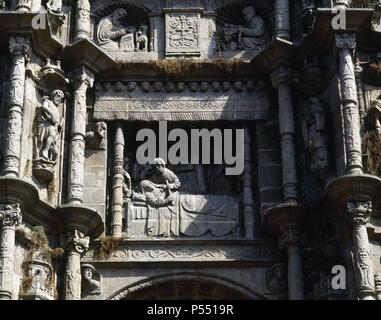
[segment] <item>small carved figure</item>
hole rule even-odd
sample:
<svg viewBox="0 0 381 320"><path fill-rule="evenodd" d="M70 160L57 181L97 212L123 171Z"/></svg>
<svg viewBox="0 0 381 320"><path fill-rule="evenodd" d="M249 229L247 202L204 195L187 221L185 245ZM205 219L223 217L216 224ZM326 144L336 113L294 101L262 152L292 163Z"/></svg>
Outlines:
<svg viewBox="0 0 381 320"><path fill-rule="evenodd" d="M184 82L179 82L177 85L177 92L184 92L186 88L186 86Z"/></svg>
<svg viewBox="0 0 381 320"><path fill-rule="evenodd" d="M43 101L42 106L38 109L36 123L35 147L36 153L35 160L38 160L42 159L46 161L55 162L58 154L58 149L57 140L62 127L62 121L59 107L62 103L64 99L64 93L60 90L54 90L51 95L50 100L48 96L43 97Z"/></svg>
<svg viewBox="0 0 381 320"><path fill-rule="evenodd" d="M234 90L237 92L242 92L243 90L243 83L240 81L236 81L234 84Z"/></svg>
<svg viewBox="0 0 381 320"><path fill-rule="evenodd" d="M201 92L207 92L209 88L209 83L204 81L202 82L201 83L200 88Z"/></svg>
<svg viewBox="0 0 381 320"><path fill-rule="evenodd" d="M248 91L253 91L255 89L255 85L254 81L250 81L252 80L248 81L246 84L246 87Z"/></svg>
<svg viewBox="0 0 381 320"><path fill-rule="evenodd" d="M174 83L172 82L168 82L166 85L166 90L167 92L171 92L175 91L176 87Z"/></svg>
<svg viewBox="0 0 381 320"><path fill-rule="evenodd" d="M156 81L153 85L153 89L157 92L161 92L163 90L163 86L162 82L157 81L157 83Z"/></svg>
<svg viewBox="0 0 381 320"><path fill-rule="evenodd" d="M123 83L121 81L117 81L119 82L116 82L115 87L115 91L120 92L124 91L125 87Z"/></svg>
<svg viewBox="0 0 381 320"><path fill-rule="evenodd" d="M266 286L269 293L278 294L282 294L287 292L287 277L286 268L284 263L278 263L273 265L271 269L267 271L266 276Z"/></svg>
<svg viewBox="0 0 381 320"><path fill-rule="evenodd" d="M100 294L101 292L101 287L100 282L94 279L95 267L89 264L84 264L81 266L82 284L81 288L82 294L83 295L91 295Z"/></svg>
<svg viewBox="0 0 381 320"><path fill-rule="evenodd" d="M371 106L368 111L367 119L369 130L373 131L374 130L378 136L381 136L381 97L371 102Z"/></svg>
<svg viewBox="0 0 381 320"><path fill-rule="evenodd" d="M95 124L95 129L94 131L90 131L86 133L85 142L86 140L86 148L92 150L106 150L107 148L107 124L103 122L99 122Z"/></svg>
<svg viewBox="0 0 381 320"><path fill-rule="evenodd" d="M198 90L198 83L196 82L191 82L189 86L190 87L190 91L195 92L199 91Z"/></svg>
<svg viewBox="0 0 381 320"><path fill-rule="evenodd" d="M229 91L231 87L231 83L227 81L224 81L222 85L223 91L225 91L225 92Z"/></svg>
<svg viewBox="0 0 381 320"><path fill-rule="evenodd" d="M123 26L123 19L127 17L127 11L122 8L118 8L108 16L104 17L100 22L98 26L97 35L97 39L100 46L105 49L112 50L116 51L121 49L127 51L134 51L134 36L135 28L131 27L127 28ZM121 40L119 45L118 40Z"/></svg>
<svg viewBox="0 0 381 320"><path fill-rule="evenodd" d="M325 172L329 167L329 157L327 145L327 136L326 129L327 131L325 120L324 109L319 99L314 97L309 99L307 103L306 114L303 121L303 133L304 141L306 149L310 152L312 159L311 167L311 171L316 172L319 174Z"/></svg>
<svg viewBox="0 0 381 320"><path fill-rule="evenodd" d="M150 83L145 81L145 83L144 81L141 85L142 90L145 92L149 92L150 90Z"/></svg>
<svg viewBox="0 0 381 320"><path fill-rule="evenodd" d="M215 81L213 82L212 83L212 87L215 92L219 92L220 90L220 82Z"/></svg>
<svg viewBox="0 0 381 320"><path fill-rule="evenodd" d="M137 86L137 83L135 82L129 82L127 85L128 91L132 92L136 90Z"/></svg>
<svg viewBox="0 0 381 320"><path fill-rule="evenodd" d="M244 18L247 24L243 25L225 24L223 31L224 33L224 48L232 50L238 48L261 51L268 42L269 38L264 22L262 18L256 15L256 9L252 6L248 6L243 9L242 12Z"/></svg>
<svg viewBox="0 0 381 320"><path fill-rule="evenodd" d="M52 12L56 14L62 13L62 4L63 6L62 0L49 0L46 5L47 9Z"/></svg>
<svg viewBox="0 0 381 320"><path fill-rule="evenodd" d="M145 25L141 25L138 27L138 31L136 33L136 46L135 50L138 51L144 51L144 52L148 51L148 38L147 33L148 27Z"/></svg>

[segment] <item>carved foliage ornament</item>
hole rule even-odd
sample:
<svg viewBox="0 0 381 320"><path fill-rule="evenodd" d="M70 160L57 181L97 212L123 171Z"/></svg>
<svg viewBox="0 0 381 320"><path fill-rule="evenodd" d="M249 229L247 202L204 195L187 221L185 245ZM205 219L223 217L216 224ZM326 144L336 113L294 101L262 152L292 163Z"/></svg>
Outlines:
<svg viewBox="0 0 381 320"><path fill-rule="evenodd" d="M5 227L16 227L20 225L22 221L21 211L20 206L19 204L14 204L12 205L6 205L4 206L4 210L0 211L0 226Z"/></svg>
<svg viewBox="0 0 381 320"><path fill-rule="evenodd" d="M354 34L342 33L344 34L336 34L335 36L336 42L336 46L340 49L344 49L346 48L351 50L355 49L356 45L356 34L352 33Z"/></svg>
<svg viewBox="0 0 381 320"><path fill-rule="evenodd" d="M67 233L66 236L66 246L67 250L80 254L84 253L89 247L90 238L86 236L82 233L76 230L75 231Z"/></svg>
<svg viewBox="0 0 381 320"><path fill-rule="evenodd" d="M371 200L366 202L348 202L347 205L347 212L350 216L355 224L361 225L365 225L369 222L370 216L372 212L372 204Z"/></svg>

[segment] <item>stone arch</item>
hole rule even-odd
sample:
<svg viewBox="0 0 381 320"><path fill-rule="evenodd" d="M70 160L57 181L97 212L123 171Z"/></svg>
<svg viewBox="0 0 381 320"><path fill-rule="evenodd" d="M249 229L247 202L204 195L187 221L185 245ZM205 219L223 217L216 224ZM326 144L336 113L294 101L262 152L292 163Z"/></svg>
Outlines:
<svg viewBox="0 0 381 320"><path fill-rule="evenodd" d="M190 300L197 299L202 300L206 299L211 300L264 300L266 297L234 281L218 276L208 274L188 272L182 272L180 273L171 273L156 276L136 282L121 289L112 294L107 300L141 300L150 299L154 300L159 298L169 300Z"/></svg>

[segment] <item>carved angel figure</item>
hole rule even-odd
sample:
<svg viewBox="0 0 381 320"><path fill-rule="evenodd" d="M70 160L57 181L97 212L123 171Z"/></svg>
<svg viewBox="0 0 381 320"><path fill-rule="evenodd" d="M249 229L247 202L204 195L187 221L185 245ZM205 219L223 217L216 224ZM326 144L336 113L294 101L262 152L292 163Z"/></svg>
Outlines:
<svg viewBox="0 0 381 320"><path fill-rule="evenodd" d="M242 13L246 23L243 25L225 24L224 29L224 39L226 43L226 47L232 50L236 48L237 46L243 49L254 50L262 50L269 40L268 32L265 27L264 20L260 17L256 15L256 9L252 6L248 6L243 9Z"/></svg>
<svg viewBox="0 0 381 320"><path fill-rule="evenodd" d="M117 51L118 50L123 49L126 51L134 51L135 48L134 43L134 36L135 28L131 27L127 28L123 26L123 20L127 15L127 11L122 8L118 8L108 16L104 17L100 22L98 26L97 33L97 39L100 46L105 49Z"/></svg>
<svg viewBox="0 0 381 320"><path fill-rule="evenodd" d="M48 161L55 162L58 154L58 147L57 142L62 126L62 120L59 108L64 99L64 93L60 90L54 90L51 95L50 100L46 95L43 99L42 105L37 112L35 141L36 155L36 160L42 159Z"/></svg>

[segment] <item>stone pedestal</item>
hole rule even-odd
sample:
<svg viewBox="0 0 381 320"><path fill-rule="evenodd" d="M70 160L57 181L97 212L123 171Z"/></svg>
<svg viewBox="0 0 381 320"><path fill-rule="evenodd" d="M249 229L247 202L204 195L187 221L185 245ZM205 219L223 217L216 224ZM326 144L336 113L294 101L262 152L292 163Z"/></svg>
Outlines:
<svg viewBox="0 0 381 320"><path fill-rule="evenodd" d="M14 275L15 245L15 228L21 224L21 212L20 207L17 203L16 205L3 205L3 211L0 211L0 226L1 230L0 243L0 300L11 300L13 296L14 282L13 284Z"/></svg>

